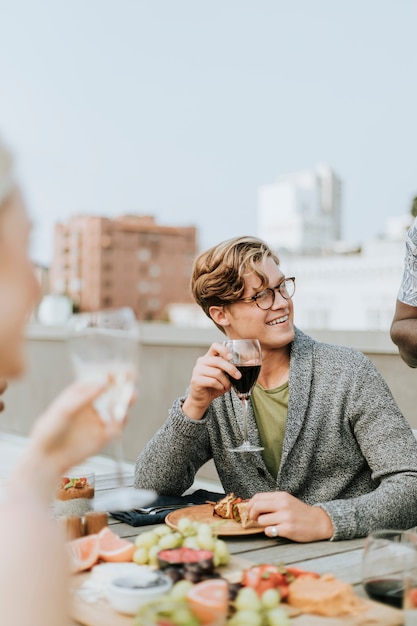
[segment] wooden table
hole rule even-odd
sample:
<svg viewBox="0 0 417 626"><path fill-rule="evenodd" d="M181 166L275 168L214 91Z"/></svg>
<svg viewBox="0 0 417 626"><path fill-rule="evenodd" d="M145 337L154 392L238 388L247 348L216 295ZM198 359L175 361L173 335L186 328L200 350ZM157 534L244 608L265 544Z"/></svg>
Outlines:
<svg viewBox="0 0 417 626"><path fill-rule="evenodd" d="M225 537L231 555L236 556L253 563L272 563L277 564L282 562L288 565L295 565L321 574L332 573L341 579L353 585L358 596L367 597L361 584L361 562L363 550L364 539L357 539L345 541L324 541L301 544L277 538L268 538L263 533L258 535L251 535L235 537ZM138 534L152 529L152 525L139 527L134 527L110 517L108 526L121 537L134 541ZM80 622L72 622L73 626L79 626Z"/></svg>
<svg viewBox="0 0 417 626"><path fill-rule="evenodd" d="M278 563L282 561L286 564L296 565L320 573L333 573L343 580L352 584L359 595L366 596L361 584L361 562L364 539L357 539L337 542L323 541L302 544L292 542L282 539L273 539L262 534L240 537L225 537L230 553L255 563ZM142 532L152 529L152 526L134 527L118 521L113 518L109 518L109 527L121 537L134 541L135 537Z"/></svg>

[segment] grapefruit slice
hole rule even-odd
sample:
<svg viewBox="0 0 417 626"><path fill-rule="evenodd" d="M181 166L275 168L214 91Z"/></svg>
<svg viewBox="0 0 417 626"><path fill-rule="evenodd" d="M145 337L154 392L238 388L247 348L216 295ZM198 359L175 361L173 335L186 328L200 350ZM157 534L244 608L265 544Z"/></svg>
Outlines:
<svg viewBox="0 0 417 626"><path fill-rule="evenodd" d="M223 579L208 579L194 585L187 593L187 600L191 609L202 625L212 624L213 622L221 617L225 618L227 616L229 597L228 582Z"/></svg>
<svg viewBox="0 0 417 626"><path fill-rule="evenodd" d="M135 552L135 545L131 542L125 539L121 538L107 527L104 527L98 534L99 556L103 561L116 562L123 562L132 561L134 550Z"/></svg>
<svg viewBox="0 0 417 626"><path fill-rule="evenodd" d="M99 539L97 534L92 534L66 542L70 558L70 564L71 572L74 573L89 569L98 562L99 554Z"/></svg>

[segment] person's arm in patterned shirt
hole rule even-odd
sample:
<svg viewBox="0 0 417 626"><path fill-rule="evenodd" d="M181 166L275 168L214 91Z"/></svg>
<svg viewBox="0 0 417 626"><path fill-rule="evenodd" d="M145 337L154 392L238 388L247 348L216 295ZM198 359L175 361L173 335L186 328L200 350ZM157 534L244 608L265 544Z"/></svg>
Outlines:
<svg viewBox="0 0 417 626"><path fill-rule="evenodd" d="M411 367L417 367L417 307L411 306L397 300L395 313L391 327L391 336L392 340L398 347L401 358Z"/></svg>
<svg viewBox="0 0 417 626"><path fill-rule="evenodd" d="M398 346L401 358L411 367L417 367L417 218L416 218L407 235L406 244L406 252L403 277L396 304L396 308L390 332L392 341Z"/></svg>

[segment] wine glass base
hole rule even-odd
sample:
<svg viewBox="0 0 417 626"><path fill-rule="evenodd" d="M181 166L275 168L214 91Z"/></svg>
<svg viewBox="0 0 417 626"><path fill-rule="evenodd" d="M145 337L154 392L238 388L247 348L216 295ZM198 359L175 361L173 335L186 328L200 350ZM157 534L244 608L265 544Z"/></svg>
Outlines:
<svg viewBox="0 0 417 626"><path fill-rule="evenodd" d="M106 492L96 493L94 506L95 510L104 511L128 511L134 509L143 507L150 504L155 500L157 496L156 492L149 490L145 490L126 487L122 487Z"/></svg>
<svg viewBox="0 0 417 626"><path fill-rule="evenodd" d="M229 448L230 453L231 452L239 452L237 453L246 452L252 453L254 452L258 452L264 450L264 447L258 445L252 444L251 443L247 441L248 442L243 442L241 445L236 448Z"/></svg>

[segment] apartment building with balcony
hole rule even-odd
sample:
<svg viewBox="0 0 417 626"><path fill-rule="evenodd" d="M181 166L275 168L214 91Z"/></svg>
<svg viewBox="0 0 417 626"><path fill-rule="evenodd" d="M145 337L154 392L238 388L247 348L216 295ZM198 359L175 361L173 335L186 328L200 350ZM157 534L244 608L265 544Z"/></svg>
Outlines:
<svg viewBox="0 0 417 626"><path fill-rule="evenodd" d="M64 293L70 297L80 311L89 311L130 305L139 320L162 320L166 318L168 304L191 302L189 287L192 264L197 252L196 227L176 227L157 224L153 216L132 215L110 218L83 215L71 217L66 223L59 223L55 225L53 257L50 274L51 293Z"/></svg>

